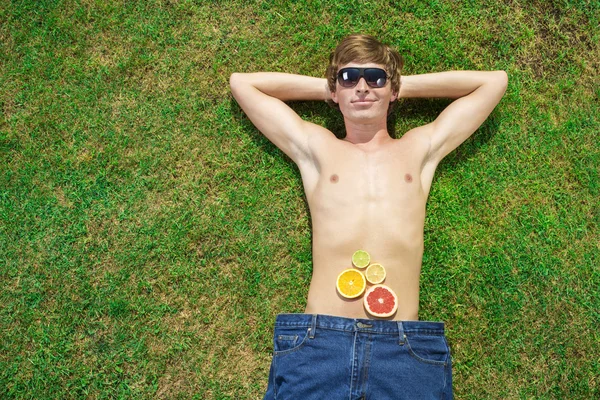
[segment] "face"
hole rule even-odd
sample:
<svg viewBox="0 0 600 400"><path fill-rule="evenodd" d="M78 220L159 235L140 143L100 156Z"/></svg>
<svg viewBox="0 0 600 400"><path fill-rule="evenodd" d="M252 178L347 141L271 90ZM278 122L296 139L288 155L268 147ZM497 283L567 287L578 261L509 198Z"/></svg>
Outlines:
<svg viewBox="0 0 600 400"><path fill-rule="evenodd" d="M390 103L396 99L396 94L392 92L389 78L384 86L380 88L369 86L364 77L361 77L355 87L342 87L337 81L336 83L336 91L331 93L332 100L339 105L341 111L345 118L360 123L369 123L378 122L382 119L387 120L387 111ZM386 69L382 65L371 63L363 64L351 63L341 66L338 70L349 67L366 68L377 68Z"/></svg>

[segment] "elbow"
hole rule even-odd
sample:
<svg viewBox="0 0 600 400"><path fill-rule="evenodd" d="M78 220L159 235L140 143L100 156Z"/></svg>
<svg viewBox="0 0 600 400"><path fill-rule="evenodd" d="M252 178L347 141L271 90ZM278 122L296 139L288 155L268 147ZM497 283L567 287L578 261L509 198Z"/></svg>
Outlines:
<svg viewBox="0 0 600 400"><path fill-rule="evenodd" d="M233 72L235 73L232 73L229 79L229 83L231 91L233 92L237 86L239 86L240 79L242 74Z"/></svg>
<svg viewBox="0 0 600 400"><path fill-rule="evenodd" d="M505 70L498 70L498 71L494 71L496 84L501 88L503 92L506 91L508 84L508 76Z"/></svg>
<svg viewBox="0 0 600 400"><path fill-rule="evenodd" d="M229 84L232 95L237 99L240 91L243 85L244 79L243 81L244 74L242 73L232 73L229 80Z"/></svg>
<svg viewBox="0 0 600 400"><path fill-rule="evenodd" d="M248 74L235 72L230 75L229 81L230 89L233 95L237 98L237 94L245 88L250 82L248 79Z"/></svg>
<svg viewBox="0 0 600 400"><path fill-rule="evenodd" d="M503 70L495 70L486 72L487 76L483 84L490 90L490 93L494 93L502 97L506 91L508 83L508 77L507 73Z"/></svg>

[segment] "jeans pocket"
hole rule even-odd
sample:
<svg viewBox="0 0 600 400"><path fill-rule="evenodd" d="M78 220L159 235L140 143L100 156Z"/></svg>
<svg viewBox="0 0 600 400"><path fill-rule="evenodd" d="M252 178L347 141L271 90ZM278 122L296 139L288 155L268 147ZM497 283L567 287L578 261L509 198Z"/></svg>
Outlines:
<svg viewBox="0 0 600 400"><path fill-rule="evenodd" d="M443 335L429 335L416 334L406 336L406 344L408 347L409 352L412 357L424 363L438 365L446 365L450 356L450 351L445 338Z"/></svg>
<svg viewBox="0 0 600 400"><path fill-rule="evenodd" d="M279 355L298 350L304 345L308 337L309 328L304 327L300 328L280 327L276 327L274 333L274 354Z"/></svg>

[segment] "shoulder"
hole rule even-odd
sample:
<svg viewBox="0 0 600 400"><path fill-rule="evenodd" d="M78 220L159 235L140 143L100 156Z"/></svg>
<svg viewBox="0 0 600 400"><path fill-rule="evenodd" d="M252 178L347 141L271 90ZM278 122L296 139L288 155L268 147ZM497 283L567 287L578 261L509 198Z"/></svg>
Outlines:
<svg viewBox="0 0 600 400"><path fill-rule="evenodd" d="M304 122L303 129L306 144L304 153L299 157L297 157L294 161L300 171L306 195L310 197L311 193L315 190L321 176L321 172L335 157L335 155L340 153L341 141L329 130L319 125L309 122Z"/></svg>
<svg viewBox="0 0 600 400"><path fill-rule="evenodd" d="M304 131L307 137L308 146L311 152L317 153L327 148L338 145L341 141L335 135L335 134L328 129L320 125L310 122L304 121Z"/></svg>
<svg viewBox="0 0 600 400"><path fill-rule="evenodd" d="M432 156L432 144L431 137L434 128L431 123L426 125L414 128L404 134L401 140L406 141L404 148L409 149L409 153L412 160L420 170L420 179L422 187L425 193L429 192L434 175L438 165L438 160Z"/></svg>
<svg viewBox="0 0 600 400"><path fill-rule="evenodd" d="M431 146L431 134L433 130L432 124L427 124L412 129L407 132L398 140L406 145L402 146L410 150L412 154L425 161L430 152Z"/></svg>
<svg viewBox="0 0 600 400"><path fill-rule="evenodd" d="M313 122L303 121L302 126L302 132L305 139L304 154L297 159L296 163L301 170L309 168L318 170L320 161L327 153L333 151L333 150L339 142L339 140L331 131L324 127Z"/></svg>

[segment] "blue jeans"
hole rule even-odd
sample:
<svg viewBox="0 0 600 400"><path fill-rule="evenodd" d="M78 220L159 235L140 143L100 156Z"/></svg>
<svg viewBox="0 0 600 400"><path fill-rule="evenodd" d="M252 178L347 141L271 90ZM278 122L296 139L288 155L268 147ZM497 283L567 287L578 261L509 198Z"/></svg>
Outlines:
<svg viewBox="0 0 600 400"><path fill-rule="evenodd" d="M274 350L265 400L277 399L308 400L349 400L452 399L452 387L450 351L444 335L444 325L440 322L372 320L368 319L353 319L323 315L295 314L280 314L276 320L274 334Z"/></svg>

